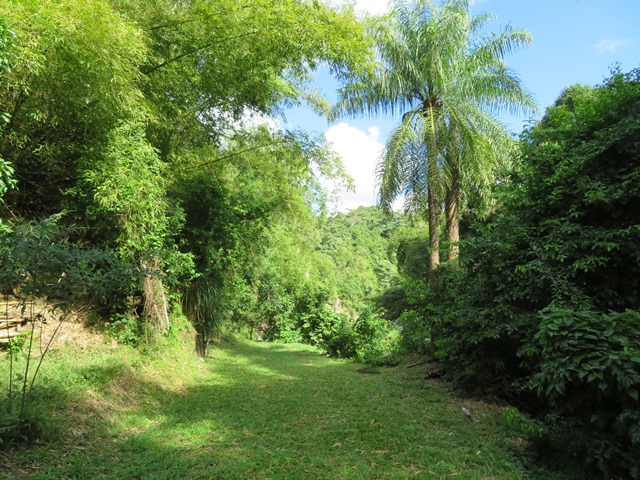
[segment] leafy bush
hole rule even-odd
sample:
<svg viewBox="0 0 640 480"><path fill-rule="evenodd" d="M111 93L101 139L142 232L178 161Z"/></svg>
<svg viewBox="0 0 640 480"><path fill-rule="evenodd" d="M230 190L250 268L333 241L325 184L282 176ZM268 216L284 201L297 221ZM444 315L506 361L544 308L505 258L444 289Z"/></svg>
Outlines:
<svg viewBox="0 0 640 480"><path fill-rule="evenodd" d="M430 329L428 324L420 313L415 310L407 310L401 314L398 322L401 327L401 341L404 349L409 352L421 354L427 354L430 349Z"/></svg>
<svg viewBox="0 0 640 480"><path fill-rule="evenodd" d="M124 314L115 314L110 317L108 325L108 333L112 336L117 339L120 344L133 346L137 346L143 334L143 327L141 322L133 316Z"/></svg>
<svg viewBox="0 0 640 480"><path fill-rule="evenodd" d="M108 313L126 310L128 298L139 291L141 278L139 270L132 264L122 261L113 251L91 247L73 239L78 236L78 228L59 225L60 216L54 216L38 221L13 226L12 231L1 234L0 259L0 291L8 293L19 291L21 295L26 297L43 298L69 304L90 303Z"/></svg>
<svg viewBox="0 0 640 480"><path fill-rule="evenodd" d="M529 295L530 290L524 286L525 278L517 272L513 263L517 260L504 252L505 244L494 237L492 231L490 236L466 241L461 252L461 261L465 269L442 267L435 274L425 296L428 301L427 307L433 327L435 357L444 363L448 378L467 391L479 391L512 399L522 393L514 388L514 384L527 378L528 371L521 366L521 360L517 355L520 348L534 333L536 324L535 303Z"/></svg>
<svg viewBox="0 0 640 480"><path fill-rule="evenodd" d="M352 358L357 355L359 342L357 333L354 330L352 326L352 319L347 316L341 316L341 322L336 327L330 336L323 342L322 346L323 350L327 355L342 358Z"/></svg>
<svg viewBox="0 0 640 480"><path fill-rule="evenodd" d="M327 306L322 305L321 307L301 315L298 320L299 328L303 341L312 345L324 345L328 340L336 335L339 331L343 329L349 318L348 314L332 312Z"/></svg>
<svg viewBox="0 0 640 480"><path fill-rule="evenodd" d="M576 312L571 310L549 308L540 313L540 327L532 342L522 353L535 358L538 371L531 377L530 386L550 404L552 411L561 415L567 420L570 431L559 437L565 442L570 434L572 444L584 452L590 467L603 473L608 478L640 478L640 458L636 455L640 448L640 312L630 310L605 314L589 311Z"/></svg>
<svg viewBox="0 0 640 480"><path fill-rule="evenodd" d="M360 316L356 322L353 329L356 337L356 352L355 357L360 362L375 365L389 365L397 362L401 351L400 344L400 333L396 326L392 323L376 315L369 310L365 310Z"/></svg>
<svg viewBox="0 0 640 480"><path fill-rule="evenodd" d="M639 462L631 453L639 451L640 423L638 352L640 297L640 143L640 69L626 74L618 73L596 88L577 86L567 88L541 120L523 133L515 169L496 186L500 208L485 225L473 225L473 237L461 243L459 272L440 268L430 280L407 282L407 297L413 304L412 312L403 314L403 336L407 345L424 349L432 338L448 375L460 385L519 401L519 405L544 423L548 429L547 443L581 455L590 469L610 478L640 478Z"/></svg>
<svg viewBox="0 0 640 480"><path fill-rule="evenodd" d="M38 222L16 225L9 231L3 231L0 236L0 291L18 298L19 309L30 318L31 328L26 334L26 339L20 339L12 344L9 350L8 389L0 398L0 438L6 444L35 440L40 434L43 420L31 406L31 399L38 386L36 382L40 368L63 321L74 307L89 305L113 311L114 305L126 305L128 296L135 291L139 277L137 270L121 260L111 251L89 247L72 239L78 234L77 229L59 226L58 217L54 216ZM58 326L45 345L40 344L39 355L35 355L35 343L36 324L54 319ZM44 304L33 309L36 299ZM15 363L19 355L22 363Z"/></svg>
<svg viewBox="0 0 640 480"><path fill-rule="evenodd" d="M360 362L375 365L387 365L395 363L400 353L400 337L398 329L390 322L377 316L367 308L354 323L352 318L343 314L337 314L339 321L329 333L321 345L327 355L345 358L354 358Z"/></svg>

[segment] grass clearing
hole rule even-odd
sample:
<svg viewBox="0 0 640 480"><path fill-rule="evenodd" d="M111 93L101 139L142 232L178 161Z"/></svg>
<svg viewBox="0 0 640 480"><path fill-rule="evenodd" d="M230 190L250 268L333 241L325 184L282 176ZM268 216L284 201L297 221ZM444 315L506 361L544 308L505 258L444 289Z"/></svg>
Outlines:
<svg viewBox="0 0 640 480"><path fill-rule="evenodd" d="M216 349L204 363L177 346L144 356L132 349L104 345L82 354L68 350L56 350L44 365L39 393L40 414L50 419L50 434L45 444L4 452L0 458L4 478L57 479L351 479L529 479L513 455L514 440L501 422L500 408L454 397L438 382L426 381L419 368L384 368L376 375L356 372L361 365L320 356L316 350L307 346L234 341ZM472 423L459 411L462 405L473 410L480 422Z"/></svg>

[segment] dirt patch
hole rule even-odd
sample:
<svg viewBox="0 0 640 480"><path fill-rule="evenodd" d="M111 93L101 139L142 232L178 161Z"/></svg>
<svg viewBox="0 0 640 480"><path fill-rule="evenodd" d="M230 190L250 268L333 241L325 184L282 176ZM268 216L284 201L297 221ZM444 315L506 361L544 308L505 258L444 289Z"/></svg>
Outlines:
<svg viewBox="0 0 640 480"><path fill-rule="evenodd" d="M5 297L0 300L0 348L4 342L5 346L8 338L24 337L29 338L32 332L36 345L42 349L46 348L53 337L50 349L59 348L63 346L67 348L71 347L83 351L88 350L91 346L108 344L115 348L118 342L107 337L92 327L88 326L86 320L88 308L79 308L66 312L54 307L42 300L25 301L12 297Z"/></svg>

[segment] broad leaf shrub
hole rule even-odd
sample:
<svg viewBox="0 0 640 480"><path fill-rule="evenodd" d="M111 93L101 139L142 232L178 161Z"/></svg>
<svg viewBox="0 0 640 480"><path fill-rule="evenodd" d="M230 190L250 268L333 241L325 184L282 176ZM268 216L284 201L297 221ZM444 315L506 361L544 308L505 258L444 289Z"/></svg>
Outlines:
<svg viewBox="0 0 640 480"><path fill-rule="evenodd" d="M521 306L529 303L506 284L499 284L495 268L503 265L478 262L473 270L445 267L438 269L428 290L430 322L432 326L435 357L444 364L447 376L465 390L474 393L482 392L513 399L520 394L513 386L514 381L526 378L527 372L521 367L517 352L533 333L535 315L524 310ZM470 245L465 254L479 247L484 251L490 245ZM471 259L467 257L466 261L470 264Z"/></svg>
<svg viewBox="0 0 640 480"><path fill-rule="evenodd" d="M640 69L626 74L617 72L597 88L579 86L567 88L541 120L523 133L515 169L496 186L499 209L483 225L474 225L461 247L459 272L440 269L411 296L413 313L404 313L403 336L419 340L430 336L449 376L461 386L506 398L546 424L546 443L584 460L585 478L638 478L638 346L640 299L640 95Z"/></svg>
<svg viewBox="0 0 640 480"><path fill-rule="evenodd" d="M395 324L387 320L382 318L370 309L365 309L354 324L353 328L356 338L356 360L360 362L375 365L392 365L398 362L402 351L400 333Z"/></svg>
<svg viewBox="0 0 640 480"><path fill-rule="evenodd" d="M305 287L289 297L281 291L280 300L288 299L277 304L269 303L272 307L271 315L267 316L268 322L262 338L269 341L302 342L319 347L326 355L343 358L352 358L360 362L375 365L387 365L396 363L401 352L400 335L395 324L378 316L371 309L365 309L357 319L343 312L335 312L328 304L328 292L321 288L314 289Z"/></svg>
<svg viewBox="0 0 640 480"><path fill-rule="evenodd" d="M569 443L587 459L588 468L602 472L608 478L640 478L640 401L640 313L632 310L606 313L549 308L541 311L539 328L531 343L521 353L529 357L535 357L537 369L530 381L531 388L565 419L564 429L556 429L551 440Z"/></svg>
<svg viewBox="0 0 640 480"><path fill-rule="evenodd" d="M10 231L2 234L0 240L0 291L7 294L18 293L21 297L46 298L52 302L57 302L69 305L90 304L95 308L107 312L122 312L128 308L127 299L139 290L141 276L138 268L130 263L122 261L116 253L110 250L93 247L77 240L81 233L78 228L61 225L59 216L52 216L42 220L14 225Z"/></svg>
<svg viewBox="0 0 640 480"><path fill-rule="evenodd" d="M3 296L17 297L24 307L37 299L47 304L47 310L53 311L59 326L74 308L90 305L96 310L107 309L112 312L119 304L126 307L126 300L139 286L139 273L133 266L120 260L114 252L89 246L77 240L81 232L76 228L59 225L59 216L53 216L42 220L18 224L0 234L0 291ZM46 310L41 306L36 310L27 308L22 314L30 317L31 329L26 331L23 337L11 342L7 361L9 365L5 391L0 393L0 447L39 440L45 434L47 419L38 412L32 401L38 391L38 373L54 339L55 335L45 344L36 341L36 323L46 321L39 310ZM37 357L34 350L39 350Z"/></svg>
<svg viewBox="0 0 640 480"><path fill-rule="evenodd" d="M359 362L374 365L392 365L397 363L402 352L399 330L394 324L378 316L369 309L365 309L355 322L349 316L342 314L342 322L321 345L326 354L343 358L353 358Z"/></svg>

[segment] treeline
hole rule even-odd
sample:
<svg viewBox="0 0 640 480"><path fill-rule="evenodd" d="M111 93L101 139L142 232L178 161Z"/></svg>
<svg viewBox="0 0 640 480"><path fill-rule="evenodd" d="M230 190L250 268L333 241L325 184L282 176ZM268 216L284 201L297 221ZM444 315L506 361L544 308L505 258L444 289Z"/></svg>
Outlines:
<svg viewBox="0 0 640 480"><path fill-rule="evenodd" d="M485 221L477 221L469 211L462 225L465 239L460 243L460 267L444 263L432 275L427 268L428 238L424 232L406 237L399 245L398 256L402 280L397 289L386 293L381 302L401 325L405 348L435 355L443 365L443 374L465 390L506 399L530 414L531 418L511 417L533 441L537 455L562 465L574 460L587 478L640 478L640 466L637 453L640 446L640 255L640 70L628 73L617 72L598 87L574 86L566 89L539 122L523 131L513 166L495 186L496 210Z"/></svg>
<svg viewBox="0 0 640 480"><path fill-rule="evenodd" d="M402 220L377 208L330 216L320 179L329 178L341 188L351 184L341 164L320 135L282 129L277 122L288 105L304 104L327 114L327 102L309 86L314 69L325 64L337 78L368 70L373 62L372 42L350 8L335 9L316 2L193 2L178 6L172 1L67 2L12 1L0 7L1 110L0 135L2 231L0 286L4 294L44 298L61 305L90 306L93 318L124 343L136 345L179 328L183 312L196 330L196 350L204 356L211 341L226 328L265 340L302 341L318 345L330 353L378 363L386 363L396 350L386 343L396 329L373 313L373 301L395 277L395 266L387 257L387 239Z"/></svg>
<svg viewBox="0 0 640 480"><path fill-rule="evenodd" d="M324 64L339 78L370 63L372 51L362 25L350 9L336 10L318 2L286 1L199 1L177 4L172 1L66 1L13 0L0 4L0 193L2 200L2 291L7 294L46 296L52 301L89 304L120 338L131 343L170 331L181 307L197 330L197 347L201 356L223 324L272 338L286 337L294 310L298 316L336 300L329 280L337 276L335 263L319 249L327 195L319 185L322 176L346 185L350 182L323 138L302 131L285 131L266 118L277 118L289 105L304 104L324 113L327 102L308 86L314 69Z"/></svg>

